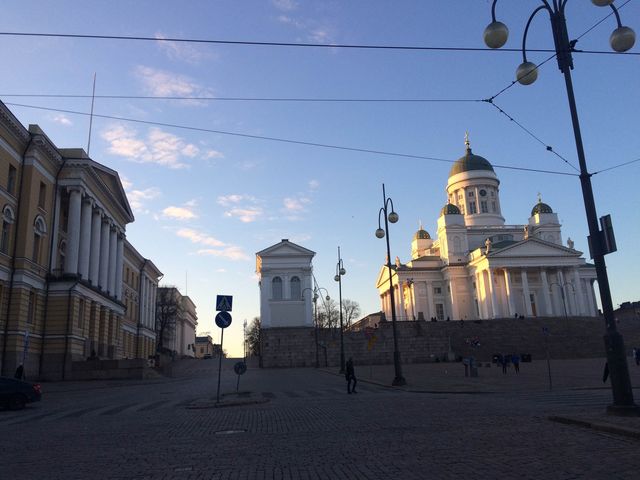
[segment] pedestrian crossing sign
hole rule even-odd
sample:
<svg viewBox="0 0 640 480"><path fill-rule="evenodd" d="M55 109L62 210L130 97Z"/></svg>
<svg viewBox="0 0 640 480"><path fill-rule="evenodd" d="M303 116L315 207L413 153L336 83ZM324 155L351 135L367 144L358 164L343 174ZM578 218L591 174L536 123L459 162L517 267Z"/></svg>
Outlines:
<svg viewBox="0 0 640 480"><path fill-rule="evenodd" d="M216 310L219 311L232 311L232 296L222 295L217 295L216 306Z"/></svg>

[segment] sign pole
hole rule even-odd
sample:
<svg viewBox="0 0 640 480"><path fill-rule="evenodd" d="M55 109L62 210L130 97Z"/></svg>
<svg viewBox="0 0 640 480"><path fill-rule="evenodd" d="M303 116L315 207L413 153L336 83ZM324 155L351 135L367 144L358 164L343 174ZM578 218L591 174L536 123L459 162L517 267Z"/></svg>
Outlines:
<svg viewBox="0 0 640 480"><path fill-rule="evenodd" d="M221 371L221 367L223 352L223 343L224 329L221 329L221 340L219 358L218 380L217 385L217 399L216 403L219 403L220 398L220 387Z"/></svg>

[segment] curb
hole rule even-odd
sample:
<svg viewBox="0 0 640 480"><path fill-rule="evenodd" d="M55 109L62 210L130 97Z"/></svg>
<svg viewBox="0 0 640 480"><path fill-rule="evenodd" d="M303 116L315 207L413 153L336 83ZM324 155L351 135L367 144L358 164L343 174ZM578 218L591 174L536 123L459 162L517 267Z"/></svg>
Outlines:
<svg viewBox="0 0 640 480"><path fill-rule="evenodd" d="M599 422L595 422L568 417L558 416L553 415L546 418L551 421L567 425L571 425L591 429L597 431L619 435L635 439L636 440L640 440L640 430L636 430L606 423Z"/></svg>

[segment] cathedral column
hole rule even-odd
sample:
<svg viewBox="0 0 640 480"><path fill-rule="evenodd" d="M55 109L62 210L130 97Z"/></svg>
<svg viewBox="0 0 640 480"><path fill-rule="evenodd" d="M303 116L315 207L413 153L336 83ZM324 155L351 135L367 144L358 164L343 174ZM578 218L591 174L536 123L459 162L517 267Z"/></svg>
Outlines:
<svg viewBox="0 0 640 480"><path fill-rule="evenodd" d="M146 291L147 287L146 282L146 278L143 273L141 273L142 277L140 283L141 287L140 288L139 297L140 317L139 321L144 327L148 326L147 322L146 313L147 304L146 297Z"/></svg>
<svg viewBox="0 0 640 480"><path fill-rule="evenodd" d="M65 259L64 272L68 274L78 274L78 262L80 243L80 232L81 202L82 190L78 186L69 190L70 197L69 201L68 224L67 249Z"/></svg>
<svg viewBox="0 0 640 480"><path fill-rule="evenodd" d="M573 316L573 311L572 304L570 295L569 295L567 287L567 283L565 279L563 270L559 268L558 272L558 276L560 287L562 290L562 295L564 299L566 311L567 316Z"/></svg>
<svg viewBox="0 0 640 480"><path fill-rule="evenodd" d="M157 291L158 286L154 284L152 281L151 288L151 311L150 328L154 330L155 330L156 305Z"/></svg>
<svg viewBox="0 0 640 480"><path fill-rule="evenodd" d="M530 293L528 281L527 272L525 268L522 268L521 272L522 286L523 293L524 299L524 303L527 317L531 317L533 315L531 305Z"/></svg>
<svg viewBox="0 0 640 480"><path fill-rule="evenodd" d="M108 276L109 254L109 239L110 221L106 216L102 218L101 230L100 251L99 276L99 285L103 292L106 292L108 287Z"/></svg>
<svg viewBox="0 0 640 480"><path fill-rule="evenodd" d="M433 283L429 281L426 282L427 288L427 297L429 312L429 318L432 318L436 317L434 298Z"/></svg>
<svg viewBox="0 0 640 480"><path fill-rule="evenodd" d="M587 295L588 311L591 316L597 316L598 314L597 302L596 301L594 289L594 285L592 281L589 280L587 288Z"/></svg>
<svg viewBox="0 0 640 480"><path fill-rule="evenodd" d="M117 237L116 254L115 291L115 295L118 300L122 300L122 282L123 264L124 242L124 234L119 234Z"/></svg>
<svg viewBox="0 0 640 480"><path fill-rule="evenodd" d="M545 315L550 316L554 315L553 309L553 305L551 302L550 289L545 268L543 267L540 272L541 276L542 283L543 295L545 306Z"/></svg>
<svg viewBox="0 0 640 480"><path fill-rule="evenodd" d="M575 299L576 315L583 315L586 311L584 307L584 298L583 293L582 284L579 273L578 268L573 268L574 280Z"/></svg>
<svg viewBox="0 0 640 480"><path fill-rule="evenodd" d="M91 237L89 271L89 280L93 286L98 286L99 282L100 249L101 223L101 214L100 209L94 208L92 211L92 216Z"/></svg>
<svg viewBox="0 0 640 480"><path fill-rule="evenodd" d="M476 297L478 305L479 315L480 319L486 319L488 316L486 310L485 302L486 296L484 293L484 282L482 273L480 271L476 271L475 275L476 281Z"/></svg>
<svg viewBox="0 0 640 480"><path fill-rule="evenodd" d="M92 213L93 199L86 197L82 200L81 215L80 238L78 268L78 272L84 281L89 279L89 268L92 232Z"/></svg>
<svg viewBox="0 0 640 480"><path fill-rule="evenodd" d="M488 276L488 284L490 292L490 298L492 314L491 317L496 318L499 316L498 307L495 291L495 285L493 277L493 271L488 267L486 271Z"/></svg>
<svg viewBox="0 0 640 480"><path fill-rule="evenodd" d="M513 296L511 281L510 273L505 267L504 274L505 288L508 306L509 312L509 316L512 317L516 314Z"/></svg>
<svg viewBox="0 0 640 480"><path fill-rule="evenodd" d="M453 279L449 279L449 294L451 305L451 314L452 320L461 318L454 294L455 287L455 283Z"/></svg>
<svg viewBox="0 0 640 480"><path fill-rule="evenodd" d="M116 261L117 243L117 238L116 227L112 226L109 233L109 251L108 255L109 260L108 269L108 286L107 290L110 296L115 296Z"/></svg>

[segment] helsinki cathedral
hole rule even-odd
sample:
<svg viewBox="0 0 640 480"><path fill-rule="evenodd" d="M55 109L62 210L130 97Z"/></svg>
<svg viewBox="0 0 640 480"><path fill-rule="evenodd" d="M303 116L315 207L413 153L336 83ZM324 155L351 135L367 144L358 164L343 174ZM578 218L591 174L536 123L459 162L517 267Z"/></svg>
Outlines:
<svg viewBox="0 0 640 480"><path fill-rule="evenodd" d="M597 316L598 312L594 293L595 267L587 263L569 237L564 245L557 213L539 197L526 224L507 225L501 213L498 177L489 161L473 153L466 137L466 153L452 165L446 187L448 202L441 210L437 223L437 236L436 240L421 226L414 236L411 245L411 259L404 264L397 258L391 272L397 320L461 320L526 317ZM391 307L388 268L382 266L376 284L386 318L391 320Z"/></svg>

